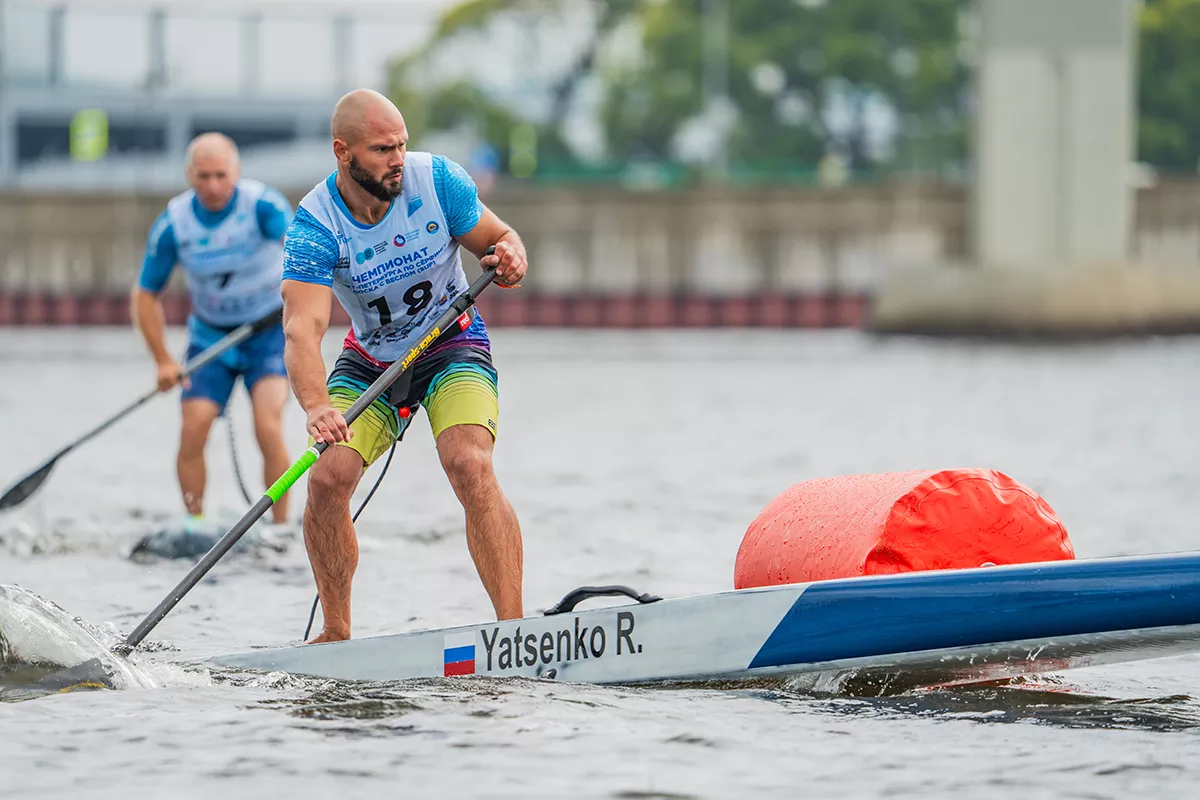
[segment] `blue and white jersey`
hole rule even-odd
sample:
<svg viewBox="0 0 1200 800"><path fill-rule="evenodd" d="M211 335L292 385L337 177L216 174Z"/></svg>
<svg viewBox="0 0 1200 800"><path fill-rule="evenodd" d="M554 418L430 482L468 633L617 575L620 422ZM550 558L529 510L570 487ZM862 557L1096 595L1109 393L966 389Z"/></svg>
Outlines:
<svg viewBox="0 0 1200 800"><path fill-rule="evenodd" d="M231 328L260 318L281 307L280 284L282 277L282 237L291 216L291 206L280 194L257 181L241 179L227 207L215 213L203 207L192 189L173 198L151 229L139 284L145 290L157 293L164 288L176 263L183 266L192 303L193 317L213 328Z"/></svg>
<svg viewBox="0 0 1200 800"><path fill-rule="evenodd" d="M423 336L425 329L469 284L462 267L460 247L455 238L468 232L478 223L483 211L474 183L458 163L424 152L409 152L405 159L403 189L378 224L366 225L353 218L338 190L335 172L303 198L285 239L283 278L329 286L352 320L353 339L365 355L383 364L401 358ZM486 345L487 339L481 318L477 318L461 339Z"/></svg>

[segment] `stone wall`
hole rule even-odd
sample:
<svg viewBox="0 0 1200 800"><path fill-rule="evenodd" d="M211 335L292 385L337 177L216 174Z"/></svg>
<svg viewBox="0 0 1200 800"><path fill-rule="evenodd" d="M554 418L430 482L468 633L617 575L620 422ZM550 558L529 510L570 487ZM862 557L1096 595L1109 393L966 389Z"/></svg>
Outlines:
<svg viewBox="0 0 1200 800"><path fill-rule="evenodd" d="M893 271L967 262L969 250L967 193L962 187L930 183L895 184L837 189L799 188L717 188L675 192L639 192L608 188L506 188L487 198L487 203L522 234L531 250L531 275L520 290L488 293L480 304L494 324L609 325L754 325L791 326L858 325L874 289ZM0 193L0 324L126 323L128 293L141 262L146 232L168 198L151 194L39 195ZM1138 194L1135 232L1137 256L1180 265L1200 265L1200 182L1162 184ZM170 320L180 321L187 309L178 272L166 298Z"/></svg>

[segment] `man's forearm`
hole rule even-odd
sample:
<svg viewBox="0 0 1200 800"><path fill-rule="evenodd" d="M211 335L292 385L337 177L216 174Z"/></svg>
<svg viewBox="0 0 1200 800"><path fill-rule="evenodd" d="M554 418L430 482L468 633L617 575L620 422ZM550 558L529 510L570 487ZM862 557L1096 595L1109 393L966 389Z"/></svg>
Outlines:
<svg viewBox="0 0 1200 800"><path fill-rule="evenodd" d="M162 304L158 296L135 286L131 299L131 314L135 326L141 334L156 362L161 365L173 360L165 344L165 320Z"/></svg>
<svg viewBox="0 0 1200 800"><path fill-rule="evenodd" d="M329 396L325 384L326 373L320 346L328 327L332 295L329 287L284 279L281 288L284 305L283 325L285 337L285 365L294 394L306 413L316 408L329 405Z"/></svg>
<svg viewBox="0 0 1200 800"><path fill-rule="evenodd" d="M325 380L325 367L320 348L320 338L309 335L296 335L293 331L286 330L285 365L295 395L302 408L307 412L316 407L330 405L330 400Z"/></svg>

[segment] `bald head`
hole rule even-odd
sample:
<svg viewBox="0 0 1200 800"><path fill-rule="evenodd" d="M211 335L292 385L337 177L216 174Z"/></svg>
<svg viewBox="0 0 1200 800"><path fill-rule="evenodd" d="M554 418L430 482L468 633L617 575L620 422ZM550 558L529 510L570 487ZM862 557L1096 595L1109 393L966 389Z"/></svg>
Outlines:
<svg viewBox="0 0 1200 800"><path fill-rule="evenodd" d="M331 123L332 138L353 145L371 133L391 131L404 128L403 116L390 99L378 92L370 89L358 89L345 94L335 106Z"/></svg>
<svg viewBox="0 0 1200 800"><path fill-rule="evenodd" d="M225 208L232 198L240 175L240 160L236 144L228 137L219 133L204 133L194 138L189 144L186 151L186 175L200 202L208 210L216 212Z"/></svg>
<svg viewBox="0 0 1200 800"><path fill-rule="evenodd" d="M403 192L403 171L408 135L403 117L391 100L374 90L360 89L346 94L336 103L331 122L334 153L337 158L339 171L348 188L351 182L357 186L348 190L353 194L361 189L364 194L358 195L364 204L387 203Z"/></svg>
<svg viewBox="0 0 1200 800"><path fill-rule="evenodd" d="M226 135L215 132L199 134L189 144L186 151L186 165L190 169L198 158L205 159L224 159L232 166L236 166L240 159L236 144Z"/></svg>

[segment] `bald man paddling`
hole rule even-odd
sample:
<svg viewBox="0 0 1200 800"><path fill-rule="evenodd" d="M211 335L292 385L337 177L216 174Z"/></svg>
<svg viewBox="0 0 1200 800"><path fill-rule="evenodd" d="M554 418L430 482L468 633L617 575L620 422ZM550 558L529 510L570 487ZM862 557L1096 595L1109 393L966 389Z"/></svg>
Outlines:
<svg viewBox="0 0 1200 800"><path fill-rule="evenodd" d="M279 309L283 235L292 216L291 206L280 193L256 181L240 178L239 153L233 141L218 132L197 136L186 150L186 176L192 188L172 199L150 230L141 273L132 291L132 317L155 361L159 388L164 391L179 382L180 365L167 350L164 338L164 311L159 297L177 263L183 267L191 301L187 358L191 359L241 325L259 320ZM189 516L184 526L195 526L201 519L206 480L204 449L212 423L223 411L239 376L251 396L256 437L264 460L264 481L269 487L291 464L283 440L281 418L288 397L282 325L277 324L254 335L191 374L182 391L182 428L177 461L178 480ZM287 510L285 497L273 509L275 523L285 522Z"/></svg>
<svg viewBox="0 0 1200 800"><path fill-rule="evenodd" d="M522 617L522 542L518 521L493 472L492 455L498 420L497 372L492 365L487 327L473 308L469 327L455 327L430 347L381 399L348 426L342 414L392 362L402 357L457 295L470 286L461 262L460 247L472 253L484 267L497 266L497 284L514 287L526 273L526 250L519 236L479 201L474 183L459 165L445 157L407 150L408 133L401 112L385 97L367 89L346 94L335 106L331 128L338 169L303 198L285 239L283 287L287 371L313 439L334 444L311 468L303 534L322 603L324 629L312 643L349 639L351 632L351 586L359 553L350 514L350 498L365 469L401 437L419 407L426 410L442 466L465 512L467 545L499 620ZM319 346L330 321L331 293L348 312L353 325L328 379Z"/></svg>

